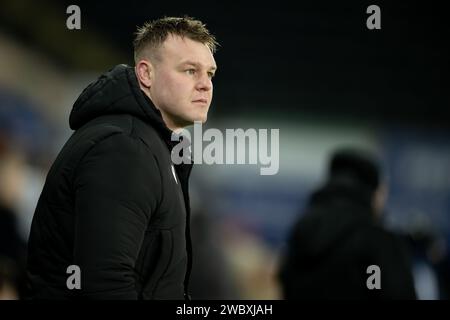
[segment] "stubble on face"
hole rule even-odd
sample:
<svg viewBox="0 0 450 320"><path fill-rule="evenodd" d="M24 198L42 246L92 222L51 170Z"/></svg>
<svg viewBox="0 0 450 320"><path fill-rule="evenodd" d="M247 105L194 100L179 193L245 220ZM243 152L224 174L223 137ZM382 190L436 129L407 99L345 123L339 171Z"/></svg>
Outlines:
<svg viewBox="0 0 450 320"><path fill-rule="evenodd" d="M189 38L169 35L165 42L157 50L154 61L154 76L153 83L150 93L152 100L161 112L164 120L170 129L175 130L191 125L195 121L205 122L212 98L212 91L213 91L211 78L214 74L217 67L212 54L208 47L204 44L194 41Z"/></svg>

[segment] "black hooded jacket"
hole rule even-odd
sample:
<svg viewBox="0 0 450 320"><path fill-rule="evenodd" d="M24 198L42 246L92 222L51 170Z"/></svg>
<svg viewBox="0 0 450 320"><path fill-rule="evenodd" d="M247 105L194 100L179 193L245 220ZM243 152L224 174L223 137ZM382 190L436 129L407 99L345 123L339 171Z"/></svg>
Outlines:
<svg viewBox="0 0 450 320"><path fill-rule="evenodd" d="M191 265L191 249L189 227L189 214L188 179L192 167L189 163L172 166L171 151L175 143L171 141L171 132L165 125L159 112L139 87L133 68L119 64L87 87L74 104L69 121L74 132L61 151L50 169L33 218L28 247L27 272L31 298L56 299L84 298L91 299L182 299L187 297L187 287ZM71 264L80 267L81 289L68 289L67 282L73 281L73 272L66 271Z"/></svg>
<svg viewBox="0 0 450 320"><path fill-rule="evenodd" d="M329 299L333 300L346 299L416 299L408 249L405 241L399 236L383 228L375 219L371 209L370 196L363 188L343 186L331 183L314 193L308 206L291 233L280 271L280 278L285 299ZM367 280L374 272L366 269L373 264L380 268L380 279L381 289L367 287Z"/></svg>

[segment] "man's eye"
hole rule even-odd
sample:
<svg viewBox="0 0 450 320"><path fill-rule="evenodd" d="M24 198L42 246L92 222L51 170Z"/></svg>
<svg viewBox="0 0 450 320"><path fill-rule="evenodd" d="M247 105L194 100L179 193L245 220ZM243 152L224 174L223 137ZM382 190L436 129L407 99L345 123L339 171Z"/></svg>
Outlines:
<svg viewBox="0 0 450 320"><path fill-rule="evenodd" d="M190 75L194 75L195 73L195 69L189 69L185 71L186 73Z"/></svg>
<svg viewBox="0 0 450 320"><path fill-rule="evenodd" d="M212 72L208 72L209 79L210 78L212 78L216 75Z"/></svg>

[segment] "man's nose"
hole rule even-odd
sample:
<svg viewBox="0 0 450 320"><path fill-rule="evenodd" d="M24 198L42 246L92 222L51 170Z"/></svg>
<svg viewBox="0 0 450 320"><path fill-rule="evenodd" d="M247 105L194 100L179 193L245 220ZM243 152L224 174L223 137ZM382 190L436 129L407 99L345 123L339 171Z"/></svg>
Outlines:
<svg viewBox="0 0 450 320"><path fill-rule="evenodd" d="M210 91L212 88L212 82L211 78L207 75L203 75L198 79L196 87L198 89L196 90L206 91Z"/></svg>

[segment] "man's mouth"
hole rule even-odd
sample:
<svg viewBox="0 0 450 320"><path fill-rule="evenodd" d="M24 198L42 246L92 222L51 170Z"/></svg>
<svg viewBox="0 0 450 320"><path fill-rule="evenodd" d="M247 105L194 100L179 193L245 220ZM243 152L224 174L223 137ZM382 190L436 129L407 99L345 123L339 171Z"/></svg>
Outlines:
<svg viewBox="0 0 450 320"><path fill-rule="evenodd" d="M208 102L208 100L206 99L197 99L192 102L197 103L207 104Z"/></svg>

